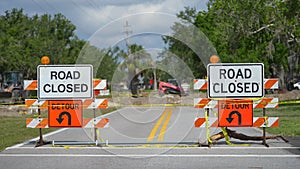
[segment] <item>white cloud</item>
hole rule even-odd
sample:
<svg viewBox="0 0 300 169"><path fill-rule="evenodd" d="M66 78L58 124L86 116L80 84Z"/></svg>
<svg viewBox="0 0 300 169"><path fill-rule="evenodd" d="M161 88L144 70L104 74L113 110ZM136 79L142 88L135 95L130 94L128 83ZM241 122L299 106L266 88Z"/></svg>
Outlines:
<svg viewBox="0 0 300 169"><path fill-rule="evenodd" d="M124 32L125 30L124 24L128 21L130 25L129 29L133 32L129 35L131 36L131 42L134 43L143 44L145 48L151 48L162 47L163 43L161 37L163 35L168 35L172 33L170 28L178 19L176 16L158 12L143 12L145 13L132 14L115 20L106 25L100 29L90 38L91 44L102 48L104 47L108 47L125 40L126 36Z"/></svg>
<svg viewBox="0 0 300 169"><path fill-rule="evenodd" d="M81 30L85 30L85 33L91 35L101 28L105 25L118 19L124 17L137 14L139 13L160 12L174 15L180 11L184 9L185 6L194 6L200 8L205 8L205 1L200 1L193 0L189 1L179 0L161 0L139 1L140 3L135 3L138 1L132 0L127 0L128 5L118 5L115 0L110 2L104 1L109 5L98 8L97 7L93 8L89 6L84 6L82 10L86 11L87 15L82 15L80 21L76 26ZM165 22L158 18L149 18L145 20L138 20L138 17L133 24L132 20L130 23L132 26L133 31L142 27L146 25L148 26L150 21L153 25L152 29L161 27L159 25ZM120 26L112 29L118 29L121 33L123 30L122 25L118 25ZM144 23L147 22L147 24Z"/></svg>
<svg viewBox="0 0 300 169"><path fill-rule="evenodd" d="M17 0L1 0L0 9L3 14L5 10L9 10L13 8L24 8L24 12L30 15L49 13L47 14L61 13L67 17L77 28L76 33L80 38L87 39L93 35L98 30L106 25L110 24L119 20L123 17L131 16L129 23L131 24L133 32L137 32L141 30L149 30L153 32L157 30L164 31L160 29L165 29L164 24L168 24L168 18L160 18L149 15L142 17L133 18L132 16L137 16L134 14L143 13L151 13L160 12L174 15L184 8L186 6L191 6L200 9L206 9L205 3L209 0L157 0L83 0L30 0L23 1ZM107 31L106 37L114 37L113 33L124 31L124 23L119 23L114 27L110 27L110 31ZM102 39L103 42L106 39Z"/></svg>
<svg viewBox="0 0 300 169"><path fill-rule="evenodd" d="M100 9L92 9L88 7L83 8L85 9L83 10L87 12L87 15L82 15L80 21L81 23L78 24L79 28L87 30L88 33L93 33L105 25L118 19L127 16L139 13L152 12L158 12L161 7L160 5L156 4L151 4L145 3L147 4L139 4L127 6L115 6L109 5L104 7ZM86 26L89 25L88 27Z"/></svg>

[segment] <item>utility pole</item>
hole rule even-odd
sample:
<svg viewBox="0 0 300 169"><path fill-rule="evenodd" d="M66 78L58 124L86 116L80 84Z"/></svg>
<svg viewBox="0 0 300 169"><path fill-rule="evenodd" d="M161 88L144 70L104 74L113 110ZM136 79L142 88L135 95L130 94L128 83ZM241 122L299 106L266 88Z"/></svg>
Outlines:
<svg viewBox="0 0 300 169"><path fill-rule="evenodd" d="M126 36L126 44L128 52L128 53L129 58L131 54L131 50L130 45L131 47L130 42L130 35L132 32L131 27L128 22L127 20L124 26L125 30L124 32Z"/></svg>
<svg viewBox="0 0 300 169"><path fill-rule="evenodd" d="M127 60L128 76L127 84L129 88L131 91L132 96L136 97L137 95L137 86L134 82L134 77L136 73L134 62L134 55L132 55L131 49L130 38L130 34L132 34L131 26L129 24L127 20L124 26L125 30L124 32L126 36L126 40L125 38L127 48L128 56Z"/></svg>

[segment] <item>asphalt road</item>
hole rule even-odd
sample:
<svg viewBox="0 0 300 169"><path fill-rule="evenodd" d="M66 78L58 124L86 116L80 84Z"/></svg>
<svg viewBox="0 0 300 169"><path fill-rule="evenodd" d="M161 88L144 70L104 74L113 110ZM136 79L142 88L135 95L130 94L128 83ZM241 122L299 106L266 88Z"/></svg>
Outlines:
<svg viewBox="0 0 300 169"><path fill-rule="evenodd" d="M225 140L221 140L211 147L197 147L196 143L201 142L206 143L206 130L202 128L194 128L193 122L196 117L203 117L203 110L187 107L127 107L104 116L110 119L110 127L99 130L97 142L104 147L96 146L84 146L72 145L64 146L59 144L65 142L90 143L94 142L94 129L63 129L44 136L44 140L54 142L54 146L50 144L35 148L33 140L11 147L0 153L0 160L1 168L22 168L26 169L43 168L109 168L245 168L249 169L268 168L298 168L300 165L300 148L284 142L283 140L268 140L269 148L262 145L260 141L243 141L231 139L235 146L226 145ZM262 135L261 131L255 128L234 128L239 132L249 135ZM209 131L213 134L219 132L219 129L212 129Z"/></svg>

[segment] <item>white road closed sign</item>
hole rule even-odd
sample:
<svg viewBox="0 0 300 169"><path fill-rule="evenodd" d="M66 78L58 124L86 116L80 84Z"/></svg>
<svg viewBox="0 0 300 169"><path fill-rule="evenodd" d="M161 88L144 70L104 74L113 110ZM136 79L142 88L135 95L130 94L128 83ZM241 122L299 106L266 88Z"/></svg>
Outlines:
<svg viewBox="0 0 300 169"><path fill-rule="evenodd" d="M74 99L74 98L78 99L93 98L93 69L92 65L39 65L37 70L38 74L38 99L52 100L69 99Z"/></svg>
<svg viewBox="0 0 300 169"><path fill-rule="evenodd" d="M211 98L255 98L264 96L264 68L263 64L257 63L253 64L249 63L222 63L220 64L209 64L207 68L208 74L208 97Z"/></svg>

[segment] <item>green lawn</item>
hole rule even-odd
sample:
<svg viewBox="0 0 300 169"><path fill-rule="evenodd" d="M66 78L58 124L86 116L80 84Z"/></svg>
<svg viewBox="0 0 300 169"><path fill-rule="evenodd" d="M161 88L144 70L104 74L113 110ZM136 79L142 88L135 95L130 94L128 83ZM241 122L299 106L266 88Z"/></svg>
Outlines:
<svg viewBox="0 0 300 169"><path fill-rule="evenodd" d="M10 116L8 117L4 116L0 116L0 129L1 127L0 134L0 151L1 151L7 147L14 145L39 136L39 129L32 129L26 128L26 118L31 118L34 116L30 115L25 115L21 116ZM43 129L43 133L46 133L52 131L56 130L54 129Z"/></svg>
<svg viewBox="0 0 300 169"><path fill-rule="evenodd" d="M300 136L300 104L296 104L298 105L280 105L279 108L275 109L266 109L266 115L270 117L279 117L279 127L271 128L267 128L267 130L266 131L273 134L280 134L286 136ZM262 109L256 109L254 113L255 116L258 117L262 117Z"/></svg>

